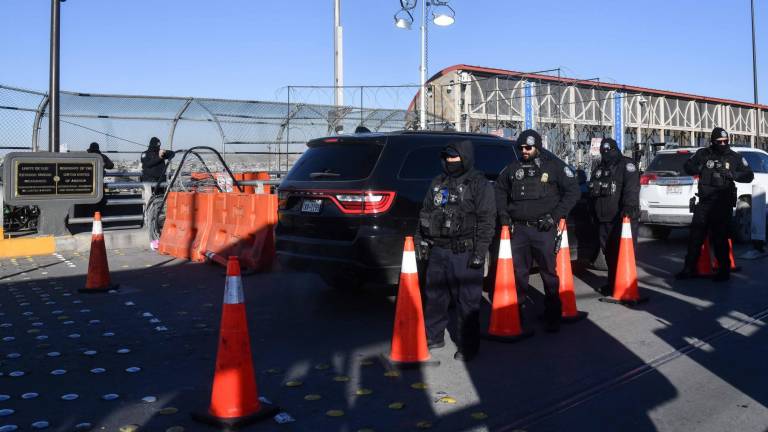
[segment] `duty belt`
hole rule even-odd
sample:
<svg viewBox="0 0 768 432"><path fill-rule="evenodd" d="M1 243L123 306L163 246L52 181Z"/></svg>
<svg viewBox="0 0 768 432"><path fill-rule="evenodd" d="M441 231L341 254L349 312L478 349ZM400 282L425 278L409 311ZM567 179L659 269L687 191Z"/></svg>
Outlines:
<svg viewBox="0 0 768 432"><path fill-rule="evenodd" d="M535 221L515 220L514 219L513 224L518 225L523 225L531 227L537 227L538 225L538 221L534 220Z"/></svg>
<svg viewBox="0 0 768 432"><path fill-rule="evenodd" d="M434 245L446 249L450 249L454 253L461 253L474 250L474 243L473 239L459 239L439 238L434 240Z"/></svg>

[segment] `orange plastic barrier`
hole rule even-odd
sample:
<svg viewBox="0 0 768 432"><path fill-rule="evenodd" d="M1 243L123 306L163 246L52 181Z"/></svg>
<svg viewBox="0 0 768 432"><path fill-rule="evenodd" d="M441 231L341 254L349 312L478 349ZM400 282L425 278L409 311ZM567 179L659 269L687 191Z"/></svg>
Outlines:
<svg viewBox="0 0 768 432"><path fill-rule="evenodd" d="M258 271L265 271L271 268L275 256L273 231L277 220L277 196L262 194L174 192L169 194L167 202L166 220L160 241L159 252L179 258L202 262L208 259L218 262L215 257L237 256L245 268Z"/></svg>
<svg viewBox="0 0 768 432"><path fill-rule="evenodd" d="M210 212L209 207L211 194L189 192L169 192L166 202L166 217L159 243L158 251L162 254L187 259L193 256L194 241L200 233L206 232L210 223Z"/></svg>

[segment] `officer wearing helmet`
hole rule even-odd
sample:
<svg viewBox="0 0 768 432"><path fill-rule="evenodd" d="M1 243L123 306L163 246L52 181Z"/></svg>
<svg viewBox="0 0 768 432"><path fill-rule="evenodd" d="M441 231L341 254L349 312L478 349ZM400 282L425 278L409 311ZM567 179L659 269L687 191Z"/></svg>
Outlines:
<svg viewBox="0 0 768 432"><path fill-rule="evenodd" d="M443 172L432 180L419 215L419 226L415 238L417 259L427 262L426 278L424 292L424 310L426 331L429 349L436 349L444 346L444 335L449 319L448 313L449 305L453 302L458 333L455 341L459 350L453 355L456 360L471 361L479 350L479 310L482 298L482 285L486 254L495 231L496 208L492 186L483 173L474 168L474 155L472 143L469 139L448 144L441 153Z"/></svg>
<svg viewBox="0 0 768 432"><path fill-rule="evenodd" d="M639 212L639 194L640 190L639 173L636 165L632 159L622 155L615 140L610 138L604 138L600 145L600 162L592 171L588 185L592 215L598 224L600 246L608 264L608 284L600 289L601 293L605 295L612 295L622 229L622 221L625 216L630 218L633 240L636 244Z"/></svg>
<svg viewBox="0 0 768 432"><path fill-rule="evenodd" d="M564 219L579 200L580 192L577 179L574 172L562 161L550 153L543 150L541 137L535 130L525 130L517 138L518 160L514 160L500 172L495 189L497 210L501 224L510 226L513 231L511 242L517 289L527 290L530 270L535 260L542 278L545 294L544 316L547 332L559 332L562 310L558 291L560 282L556 272L556 259L557 227L560 219Z"/></svg>
<svg viewBox="0 0 768 432"><path fill-rule="evenodd" d="M684 170L690 175L699 176L698 193L699 202L695 207L691 224L687 252L683 269L676 275L676 279L685 279L697 276L696 268L702 245L708 235L719 263L730 263L728 241L733 209L737 199L735 182L748 183L753 180L754 175L746 160L729 147L729 134L722 128L716 126L711 133L710 146L699 150L685 163ZM730 279L730 265L721 265L713 280L720 282Z"/></svg>
<svg viewBox="0 0 768 432"><path fill-rule="evenodd" d="M168 150L160 150L160 140L156 137L151 137L147 150L141 154L142 173L140 180L143 182L161 182L164 178L168 162L174 157L175 152Z"/></svg>

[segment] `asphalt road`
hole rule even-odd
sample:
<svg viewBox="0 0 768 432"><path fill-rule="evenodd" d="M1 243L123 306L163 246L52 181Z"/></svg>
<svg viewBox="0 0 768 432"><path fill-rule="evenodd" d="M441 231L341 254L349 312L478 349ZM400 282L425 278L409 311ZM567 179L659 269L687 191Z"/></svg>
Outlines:
<svg viewBox="0 0 768 432"><path fill-rule="evenodd" d="M715 284L707 280L675 282L671 275L681 267L685 233L681 231L665 242L642 240L637 252L641 288L652 300L635 308L600 303L591 287L604 284L604 273L591 270L576 271L578 308L590 313L586 320L565 326L559 334L545 334L535 318L538 304L526 308L526 324L538 331L533 338L511 345L483 341L479 357L468 365L453 360L454 345L432 352L441 365L392 375L380 358L389 350L395 299L375 287L354 291L329 288L312 274L279 272L244 277L253 355L260 395L275 403L294 420L281 425L272 418L246 429L256 431L393 431L427 429L442 431L524 430L529 431L767 431L768 423L768 376L765 372L768 343L765 327L768 305L765 260L738 263L745 267L726 284ZM0 260L0 430L36 430L32 423L48 422L47 430L72 431L78 424L89 423L92 430L117 431L133 424L143 431L199 431L212 430L189 419L192 411L204 409L209 401L224 283L223 268L188 263L140 250L110 250L111 276L122 288L110 294L81 294L88 256L72 255ZM540 279L534 274L532 298L539 301ZM486 304L482 319L486 327L489 309ZM330 410L342 411L340 416L328 416Z"/></svg>

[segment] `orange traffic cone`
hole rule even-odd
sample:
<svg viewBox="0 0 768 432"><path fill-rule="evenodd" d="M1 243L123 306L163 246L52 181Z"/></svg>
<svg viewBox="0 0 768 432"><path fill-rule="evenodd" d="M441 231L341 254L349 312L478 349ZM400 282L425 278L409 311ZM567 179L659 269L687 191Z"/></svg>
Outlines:
<svg viewBox="0 0 768 432"><path fill-rule="evenodd" d="M515 342L533 335L533 331L523 331L522 327L516 287L509 227L503 224L501 233L491 315L488 333L483 335L487 339L505 342Z"/></svg>
<svg viewBox="0 0 768 432"><path fill-rule="evenodd" d="M714 273L711 254L709 240L708 236L702 245L699 258L697 264L697 276L701 276L706 277L712 276Z"/></svg>
<svg viewBox="0 0 768 432"><path fill-rule="evenodd" d="M439 362L432 361L427 345L425 325L418 278L413 238L409 235L405 240L397 300L393 334L390 353L387 360L395 366L402 367L417 366L425 364L434 364Z"/></svg>
<svg viewBox="0 0 768 432"><path fill-rule="evenodd" d="M560 244L556 259L556 271L559 278L559 294L562 306L562 322L574 322L585 318L588 314L587 312L579 311L577 309L569 245L566 220L561 218L558 229L561 233Z"/></svg>
<svg viewBox="0 0 768 432"><path fill-rule="evenodd" d="M648 297L639 295L636 264L631 224L628 217L623 218L617 266L615 273L614 291L612 296L599 298L600 301L611 303L626 304L637 304L647 301Z"/></svg>
<svg viewBox="0 0 768 432"><path fill-rule="evenodd" d="M85 287L78 289L79 292L86 293L93 293L104 292L118 288L118 285L111 284L107 258L100 212L95 212L93 221L92 232L92 237L87 277Z"/></svg>
<svg viewBox="0 0 768 432"><path fill-rule="evenodd" d="M730 272L737 272L741 270L741 267L736 265L735 260L733 249L733 244L732 239L728 239L729 250ZM719 263L716 257L714 259L714 263L713 267L715 271L719 269Z"/></svg>
<svg viewBox="0 0 768 432"><path fill-rule="evenodd" d="M193 419L205 423L228 428L238 428L270 416L276 412L277 408L267 404L259 399L252 359L240 269L238 258L230 255L227 264L227 272L219 341L210 404L206 413L192 413Z"/></svg>

